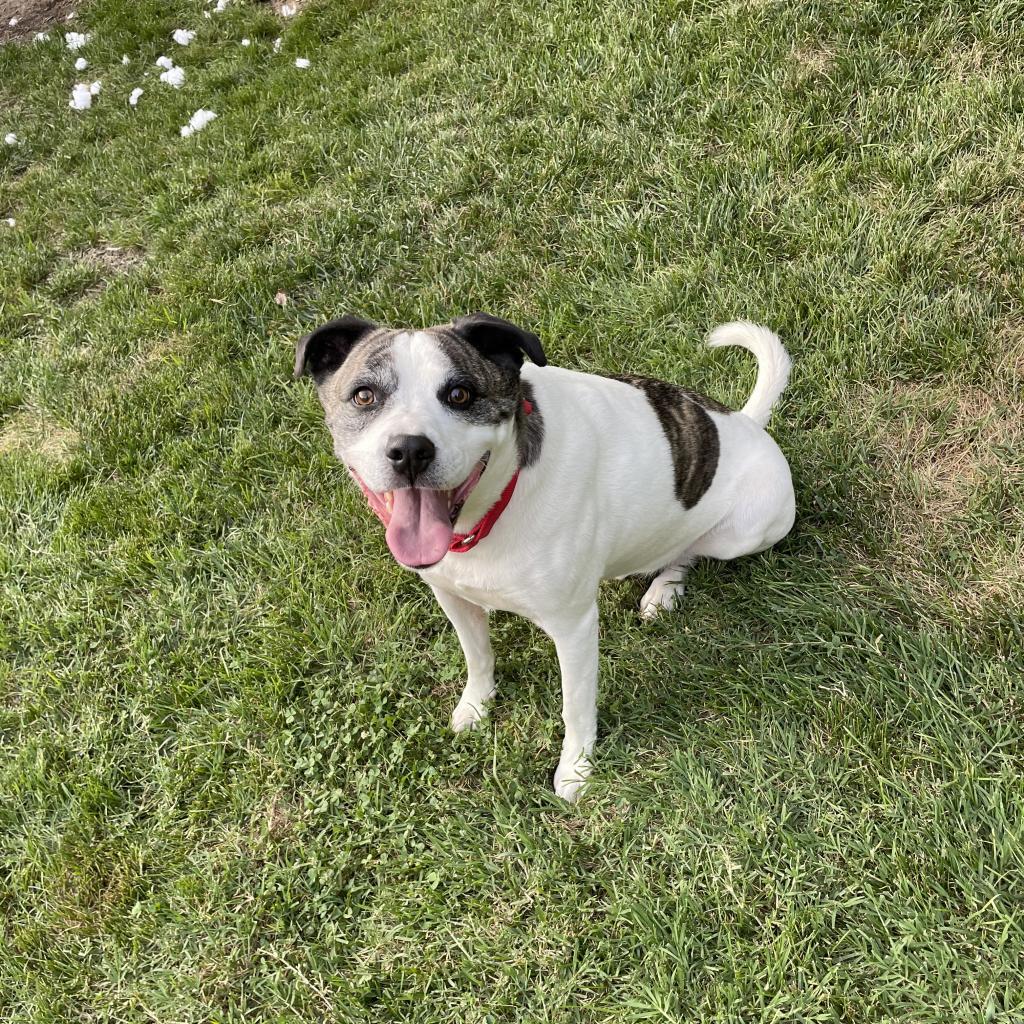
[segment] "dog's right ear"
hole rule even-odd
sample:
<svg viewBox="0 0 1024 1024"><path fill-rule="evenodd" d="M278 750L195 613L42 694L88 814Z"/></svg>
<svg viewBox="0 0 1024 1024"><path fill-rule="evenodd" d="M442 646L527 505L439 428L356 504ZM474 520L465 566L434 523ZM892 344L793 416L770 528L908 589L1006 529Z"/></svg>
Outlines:
<svg viewBox="0 0 1024 1024"><path fill-rule="evenodd" d="M297 379L305 374L311 374L319 385L325 375L334 371L343 363L355 345L369 332L376 329L378 325L354 316L348 315L328 322L301 338L296 346L294 375Z"/></svg>

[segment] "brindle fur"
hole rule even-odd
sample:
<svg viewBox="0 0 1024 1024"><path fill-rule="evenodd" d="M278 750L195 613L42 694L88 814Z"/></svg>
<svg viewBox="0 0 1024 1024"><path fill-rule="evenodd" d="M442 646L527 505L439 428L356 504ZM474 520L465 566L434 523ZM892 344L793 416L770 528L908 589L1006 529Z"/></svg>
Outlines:
<svg viewBox="0 0 1024 1024"><path fill-rule="evenodd" d="M692 508L710 487L717 467L720 447L717 428L706 410L730 414L730 409L714 400L668 382L631 375L610 375L615 379L642 390L656 413L670 448L674 470L675 495L687 510Z"/></svg>

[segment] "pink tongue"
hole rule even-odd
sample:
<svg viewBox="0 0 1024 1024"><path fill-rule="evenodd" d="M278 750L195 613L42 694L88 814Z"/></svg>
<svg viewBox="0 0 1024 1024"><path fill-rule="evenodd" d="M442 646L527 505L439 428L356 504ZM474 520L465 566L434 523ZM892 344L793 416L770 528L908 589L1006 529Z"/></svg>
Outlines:
<svg viewBox="0 0 1024 1024"><path fill-rule="evenodd" d="M445 492L411 487L393 491L393 504L390 521L386 533L386 539L391 552L400 563L413 567L424 567L440 561L447 552L453 535L453 529L449 519L449 507Z"/></svg>

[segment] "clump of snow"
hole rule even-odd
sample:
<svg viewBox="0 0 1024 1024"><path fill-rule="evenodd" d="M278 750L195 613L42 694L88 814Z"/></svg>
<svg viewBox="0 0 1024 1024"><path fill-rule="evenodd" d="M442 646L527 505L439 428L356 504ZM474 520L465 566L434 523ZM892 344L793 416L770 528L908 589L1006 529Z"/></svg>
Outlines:
<svg viewBox="0 0 1024 1024"><path fill-rule="evenodd" d="M13 229L16 225L16 220L12 217L8 217L6 220L7 225Z"/></svg>
<svg viewBox="0 0 1024 1024"><path fill-rule="evenodd" d="M229 4L230 0L217 0L215 10L218 12L222 12Z"/></svg>
<svg viewBox="0 0 1024 1024"><path fill-rule="evenodd" d="M99 94L100 90L101 92L102 85L101 81L93 81L89 87L90 94L94 96Z"/></svg>
<svg viewBox="0 0 1024 1024"><path fill-rule="evenodd" d="M13 27L17 25L19 21L19 18L15 16L16 17L11 17L8 23L9 27Z"/></svg>
<svg viewBox="0 0 1024 1024"><path fill-rule="evenodd" d="M72 109L79 110L85 110L90 108L92 104L92 93L89 85L84 83L79 83L74 86L72 96L69 105Z"/></svg>
<svg viewBox="0 0 1024 1024"><path fill-rule="evenodd" d="M241 41L241 47L249 47L251 44L251 40L248 38L243 38Z"/></svg>
<svg viewBox="0 0 1024 1024"><path fill-rule="evenodd" d="M83 57L79 57L75 62L74 66L76 70L85 70L88 66L88 61Z"/></svg>
<svg viewBox="0 0 1024 1024"><path fill-rule="evenodd" d="M67 49L73 52L76 51L86 44L91 38L90 34L74 32L68 32L64 36Z"/></svg>
<svg viewBox="0 0 1024 1024"><path fill-rule="evenodd" d="M172 33L172 37L175 42L182 46L187 46L195 38L196 32L184 29L177 29Z"/></svg>
<svg viewBox="0 0 1024 1024"><path fill-rule="evenodd" d="M124 65L130 64L130 59L127 55L123 55L120 62Z"/></svg>
<svg viewBox="0 0 1024 1024"><path fill-rule="evenodd" d="M160 80L175 88L181 88L185 80L185 71L180 67L174 66L159 75Z"/></svg>
<svg viewBox="0 0 1024 1024"><path fill-rule="evenodd" d="M138 101L144 91L142 88L134 88L130 94L128 102L133 107L137 106Z"/></svg>
<svg viewBox="0 0 1024 1024"><path fill-rule="evenodd" d="M174 67L174 63L172 59L166 56L160 56L156 61L156 65L169 70Z"/></svg>
<svg viewBox="0 0 1024 1024"><path fill-rule="evenodd" d="M293 4L285 3L281 5L279 14L283 17L292 17L296 12L296 6Z"/></svg>
<svg viewBox="0 0 1024 1024"><path fill-rule="evenodd" d="M295 67L303 69L310 67L310 59L300 57L295 59Z"/></svg>
<svg viewBox="0 0 1024 1024"><path fill-rule="evenodd" d="M39 42L43 42L49 39L49 32L37 32L34 36L34 41Z"/></svg>
<svg viewBox="0 0 1024 1024"><path fill-rule="evenodd" d="M10 132L5 135L4 141L6 145L11 146L16 145L19 141L17 136L14 132Z"/></svg>
<svg viewBox="0 0 1024 1024"><path fill-rule="evenodd" d="M278 37L273 41L272 48L274 53L278 53L280 50L282 42L282 37Z"/></svg>
<svg viewBox="0 0 1024 1024"><path fill-rule="evenodd" d="M180 133L183 138L187 138L203 128L210 122L218 116L213 110L199 109L192 115L188 124L180 127Z"/></svg>

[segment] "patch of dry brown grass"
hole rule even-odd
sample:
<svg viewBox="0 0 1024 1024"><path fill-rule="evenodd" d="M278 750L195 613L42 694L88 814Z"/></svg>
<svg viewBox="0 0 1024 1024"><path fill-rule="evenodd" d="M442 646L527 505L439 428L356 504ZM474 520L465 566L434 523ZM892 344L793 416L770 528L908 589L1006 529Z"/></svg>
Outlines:
<svg viewBox="0 0 1024 1024"><path fill-rule="evenodd" d="M829 71L835 60L835 51L826 47L804 46L796 46L791 53L792 59L801 71L815 76L822 75Z"/></svg>
<svg viewBox="0 0 1024 1024"><path fill-rule="evenodd" d="M986 386L942 387L897 381L883 389L864 390L862 398L879 463L890 483L887 518L894 542L887 571L899 574L924 596L952 604L965 614L975 614L993 600L1018 600L1024 568L1024 517L1020 509L1010 509L1008 521L983 534L972 528L972 504L989 481L997 477L1010 486L1024 483L1024 328L1008 330L1000 341L998 362ZM948 590L947 576L936 571L945 550L970 545L970 570L955 593Z"/></svg>
<svg viewBox="0 0 1024 1024"><path fill-rule="evenodd" d="M70 457L80 440L78 433L72 428L60 423L49 414L40 410L27 408L13 414L0 425L0 454L33 454L47 461L64 462Z"/></svg>

